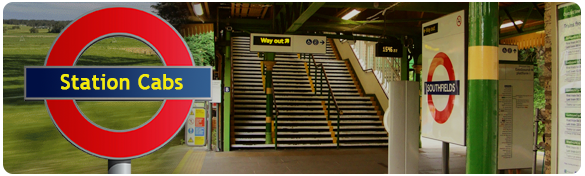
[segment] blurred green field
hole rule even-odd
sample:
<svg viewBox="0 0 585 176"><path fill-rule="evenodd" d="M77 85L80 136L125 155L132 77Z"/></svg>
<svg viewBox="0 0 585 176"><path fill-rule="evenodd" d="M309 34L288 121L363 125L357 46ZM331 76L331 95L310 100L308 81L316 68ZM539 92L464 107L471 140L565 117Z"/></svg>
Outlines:
<svg viewBox="0 0 585 176"><path fill-rule="evenodd" d="M23 85L24 66L43 66L46 55L58 34L47 33L47 29L40 29L38 33L31 34L28 26L20 26L21 29L9 30L3 34L3 92L3 137L4 169L10 173L36 173L53 174L76 173L107 173L107 160L98 158L87 154L77 149L63 138L53 124L42 101L23 101L24 89ZM161 60L145 44L130 38L117 37L102 40L92 46L82 55L77 63L78 66L104 66L108 65L127 66L162 66ZM132 128L141 125L153 116L161 105L162 101L103 101L99 102L85 101L78 101L79 106L83 113L92 121L102 127L119 130ZM165 163L158 158L171 146L179 145L184 133L180 133L167 146L147 156L132 160L132 173L171 173L167 167L162 167ZM8 28L12 25L3 25Z"/></svg>

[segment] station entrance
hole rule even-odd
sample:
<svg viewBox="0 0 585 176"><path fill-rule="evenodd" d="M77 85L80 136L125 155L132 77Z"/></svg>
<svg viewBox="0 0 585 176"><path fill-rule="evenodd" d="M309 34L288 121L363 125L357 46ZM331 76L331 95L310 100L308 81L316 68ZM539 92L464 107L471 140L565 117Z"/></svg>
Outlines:
<svg viewBox="0 0 585 176"><path fill-rule="evenodd" d="M531 173L536 173L536 163L544 159L553 160L538 171L545 173L573 172L577 162L574 155L560 152L562 148L577 152L573 146L580 140L564 132L581 129L570 125L579 122L558 116L560 110L575 116L577 104L569 103L562 106L558 103L577 99L564 99L559 97L579 97L571 91L559 94L561 87L554 80L569 75L571 81L562 83L571 90L581 90L575 83L581 81L562 69L569 70L574 68L563 63L575 63L581 58L557 46L571 46L579 42L553 41L553 46L544 39L551 36L573 39L581 31L565 30L562 26L580 24L580 16L560 13L580 8L574 4L546 3L410 3L404 2L370 3L349 2L345 3L185 3L192 12L188 17L214 23L217 42L216 53L221 56L218 75L222 79L221 130L217 151L243 152L258 149L290 150L295 148L388 149L402 144L393 140L395 135L406 135L389 132L393 121L384 118L419 118L416 123L420 145L415 147L408 145L403 150L424 150L425 141L440 145L441 171L448 174L450 157L457 149L465 150L465 173L496 173L529 169ZM418 92L402 100L417 100L414 111L397 114L389 111L389 107L408 104L392 96L394 82L418 82ZM563 15L553 24L545 23L546 14ZM392 171L392 154L388 152L388 173ZM544 53L551 47L555 54L551 56ZM198 6L205 10L202 14L196 13ZM556 30L552 32L544 32L549 27ZM558 63L551 69L550 62ZM190 25L198 25L195 19Z"/></svg>

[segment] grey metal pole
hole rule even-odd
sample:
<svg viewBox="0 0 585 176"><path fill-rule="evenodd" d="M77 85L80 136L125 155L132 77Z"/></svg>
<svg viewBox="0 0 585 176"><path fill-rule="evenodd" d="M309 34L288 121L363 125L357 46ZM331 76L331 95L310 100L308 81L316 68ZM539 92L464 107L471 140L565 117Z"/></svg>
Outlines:
<svg viewBox="0 0 585 176"><path fill-rule="evenodd" d="M131 160L108 160L108 174L131 174Z"/></svg>
<svg viewBox="0 0 585 176"><path fill-rule="evenodd" d="M206 104L207 118L206 118L208 123L207 124L206 126L207 130L207 146L207 151L211 151L212 149L212 127L211 110L211 105L209 101Z"/></svg>
<svg viewBox="0 0 585 176"><path fill-rule="evenodd" d="M537 154L539 146L538 141L538 130L539 126L538 122L541 121L540 116L540 109L537 109L537 113L536 118L533 123L536 124L532 126L534 126L533 133L534 138L533 151L533 159L532 174L536 174L537 160Z"/></svg>
<svg viewBox="0 0 585 176"><path fill-rule="evenodd" d="M449 147L450 147L448 142L442 142L442 151L443 167L442 169L443 173L441 174L449 174Z"/></svg>
<svg viewBox="0 0 585 176"><path fill-rule="evenodd" d="M220 151L221 142L219 141L221 140L220 135L220 125L219 108L219 103L216 104L216 110L215 108L216 114L215 113L216 119L216 134L217 144L216 151ZM213 107L212 108L213 110Z"/></svg>

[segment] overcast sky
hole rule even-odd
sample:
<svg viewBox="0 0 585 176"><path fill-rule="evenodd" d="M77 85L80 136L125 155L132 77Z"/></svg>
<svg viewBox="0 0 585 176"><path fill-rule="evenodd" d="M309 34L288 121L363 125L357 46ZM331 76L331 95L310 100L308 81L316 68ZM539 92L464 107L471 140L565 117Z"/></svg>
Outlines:
<svg viewBox="0 0 585 176"><path fill-rule="evenodd" d="M149 6L156 3L154 2L92 2L88 3L80 2L14 2L6 4L3 10L3 19L25 19L48 20L73 20L89 12L99 8L116 6L131 7L151 12L155 10Z"/></svg>

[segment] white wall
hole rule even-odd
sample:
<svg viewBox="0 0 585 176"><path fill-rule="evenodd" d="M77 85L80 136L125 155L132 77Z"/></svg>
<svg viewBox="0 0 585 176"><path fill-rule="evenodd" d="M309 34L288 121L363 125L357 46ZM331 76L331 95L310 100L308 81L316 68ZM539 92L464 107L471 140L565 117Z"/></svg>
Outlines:
<svg viewBox="0 0 585 176"><path fill-rule="evenodd" d="M364 72L361 67L358 60L355 55L351 47L348 42L341 43L338 39L333 39L335 45L342 60L349 60L362 87L365 93L369 95L375 95L384 111L388 106L388 98L378 81L375 75L371 72Z"/></svg>

